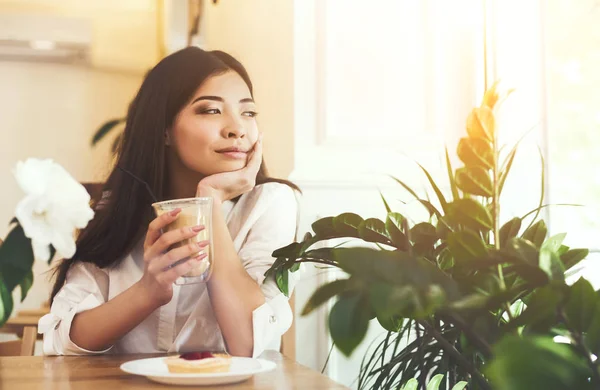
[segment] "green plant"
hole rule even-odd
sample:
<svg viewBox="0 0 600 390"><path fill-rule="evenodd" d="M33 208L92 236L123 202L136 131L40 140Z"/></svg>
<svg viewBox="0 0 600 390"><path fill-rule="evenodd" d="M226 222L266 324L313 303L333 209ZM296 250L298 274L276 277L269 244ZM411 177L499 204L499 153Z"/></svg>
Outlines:
<svg viewBox="0 0 600 390"><path fill-rule="evenodd" d="M105 137L113 130L117 128L121 125L125 123L126 118L116 118L107 121L100 126L92 138L91 143L92 148ZM112 145L111 149L114 154L117 150L122 138L122 133L119 133L115 138Z"/></svg>
<svg viewBox="0 0 600 390"><path fill-rule="evenodd" d="M445 375L437 374L431 378L431 380L427 383L426 390L438 390L443 379ZM417 390L419 385L418 379L412 378L406 384L402 386L399 390ZM467 382L462 381L453 386L451 390L462 390L466 388Z"/></svg>
<svg viewBox="0 0 600 390"><path fill-rule="evenodd" d="M84 228L93 217L94 213L89 205L90 197L84 187L75 180L58 164L49 159L43 160L31 158L23 162L18 162L13 172L18 184L25 194L24 198L18 203L15 212L16 217L10 221L11 230L4 241L0 240L0 328L8 320L14 307L13 292L20 285L21 301L25 299L33 283L33 271L34 259L50 262L56 252L62 257L69 258L73 256L76 249L73 235L76 229Z"/></svg>
<svg viewBox="0 0 600 390"><path fill-rule="evenodd" d="M502 191L517 152L518 144L502 154L497 139L495 112L501 99L495 85L486 92L481 106L473 109L467 120L467 135L458 142L457 154L464 165L454 171L446 149L446 162L451 193L447 198L428 171L421 167L435 195L437 205L419 195L401 179L394 179L430 213L430 220L413 224L403 215L392 210L382 195L387 219L363 218L353 213L324 218L312 223L314 233L272 253L276 260L267 274L274 276L280 289L286 294L288 273L297 270L300 263L307 262L339 268L347 273L347 278L334 281L317 289L304 307L303 316L333 298L338 297L329 314L328 328L336 346L344 355L350 355L364 337L371 320L376 319L388 332L384 340L364 357L358 383L360 389L395 389L416 377L424 390L427 379L441 373L448 373L441 386L448 389L462 380L469 382L469 389L600 389L598 364L591 355L600 353L600 295L584 278L572 285L565 284L565 272L587 256L589 250L569 248L563 244L565 233L548 237L546 223L538 217L545 206L542 193L538 205L530 213L500 223L500 208ZM359 247L313 247L315 243L327 244L328 240L348 237L377 245L378 249ZM560 336L569 343L554 342L555 336ZM541 180L543 189L544 177L542 168Z"/></svg>

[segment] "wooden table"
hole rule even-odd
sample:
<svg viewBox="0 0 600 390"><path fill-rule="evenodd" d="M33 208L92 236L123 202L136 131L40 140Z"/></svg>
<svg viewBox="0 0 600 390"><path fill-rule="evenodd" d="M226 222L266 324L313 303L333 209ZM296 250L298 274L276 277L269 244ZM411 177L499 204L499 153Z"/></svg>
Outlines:
<svg viewBox="0 0 600 390"><path fill-rule="evenodd" d="M179 388L184 390L192 388L204 390L227 390L231 389L244 390L266 390L309 389L313 390L328 389L348 389L319 373L299 364L275 351L267 351L260 357L277 363L277 368L270 372L259 374L244 382L233 385L198 387L176 387L154 383L143 377L127 374L118 369L121 363L131 360L158 356L162 355L118 355L47 357L43 356L23 357L0 357L0 389L31 390L45 389L62 390L113 390L124 389L133 390L144 389Z"/></svg>

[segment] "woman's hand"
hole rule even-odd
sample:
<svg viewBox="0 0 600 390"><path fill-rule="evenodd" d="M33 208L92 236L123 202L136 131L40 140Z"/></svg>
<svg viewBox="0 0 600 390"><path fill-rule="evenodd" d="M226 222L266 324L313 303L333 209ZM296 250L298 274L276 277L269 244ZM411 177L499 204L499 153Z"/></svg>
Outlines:
<svg viewBox="0 0 600 390"><path fill-rule="evenodd" d="M193 237L203 230L205 226L190 226L162 233L162 229L177 219L181 209L176 209L158 217L151 222L148 228L144 245L144 259L145 267L143 276L138 283L143 289L150 300L159 307L167 303L172 299L173 290L172 286L176 279L190 271L195 266L199 264L207 255L206 253L198 254L208 245L208 241L195 242L168 250L172 245Z"/></svg>
<svg viewBox="0 0 600 390"><path fill-rule="evenodd" d="M196 196L210 196L216 201L221 203L253 190L256 183L256 177L262 161L262 133L255 144L247 163L245 167L239 170L211 175L201 180L198 185Z"/></svg>

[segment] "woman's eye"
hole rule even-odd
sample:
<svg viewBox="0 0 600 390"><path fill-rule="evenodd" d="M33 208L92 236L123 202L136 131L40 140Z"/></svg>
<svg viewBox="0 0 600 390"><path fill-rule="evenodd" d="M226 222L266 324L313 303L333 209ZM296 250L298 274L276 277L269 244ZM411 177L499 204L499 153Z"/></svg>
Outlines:
<svg viewBox="0 0 600 390"><path fill-rule="evenodd" d="M200 114L205 114L209 115L220 114L220 110L218 109L205 109L200 111Z"/></svg>
<svg viewBox="0 0 600 390"><path fill-rule="evenodd" d="M257 116L258 114L257 112L253 111L246 111L241 115L247 116L253 118Z"/></svg>

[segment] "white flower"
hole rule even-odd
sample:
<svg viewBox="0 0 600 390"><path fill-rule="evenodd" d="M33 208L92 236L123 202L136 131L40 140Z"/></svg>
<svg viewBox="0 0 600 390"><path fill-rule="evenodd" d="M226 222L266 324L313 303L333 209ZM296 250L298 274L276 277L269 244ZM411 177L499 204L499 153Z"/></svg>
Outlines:
<svg viewBox="0 0 600 390"><path fill-rule="evenodd" d="M26 197L18 203L15 214L27 237L31 239L35 258L45 261L49 260L50 255L49 244L53 246L61 257L71 258L75 252L74 232L76 228L84 228L93 217L94 213L89 205L90 197L88 193L82 185L72 178L64 168L50 159L43 160L31 158L23 162L18 162L13 173L21 189L26 193Z"/></svg>

